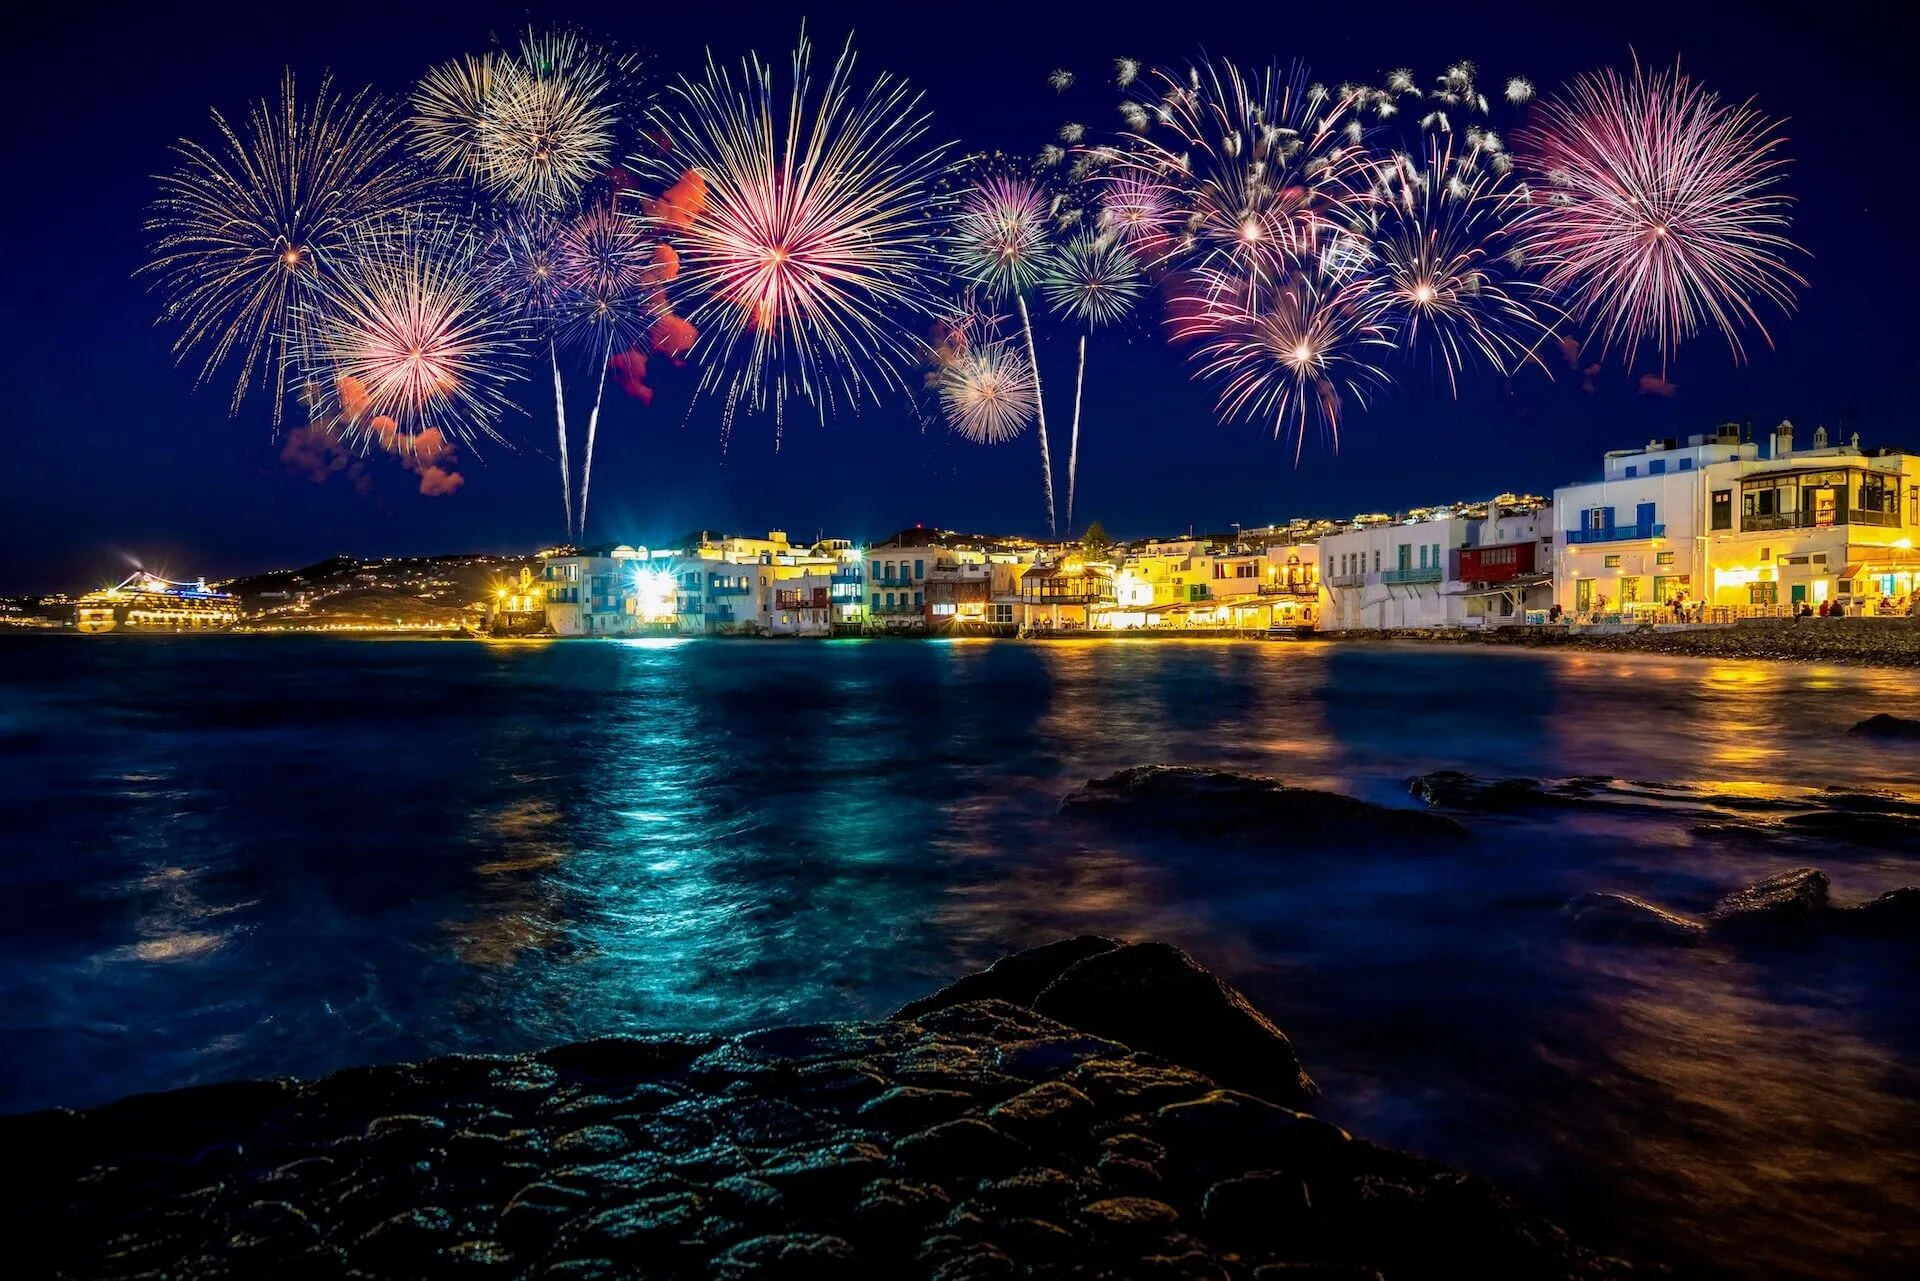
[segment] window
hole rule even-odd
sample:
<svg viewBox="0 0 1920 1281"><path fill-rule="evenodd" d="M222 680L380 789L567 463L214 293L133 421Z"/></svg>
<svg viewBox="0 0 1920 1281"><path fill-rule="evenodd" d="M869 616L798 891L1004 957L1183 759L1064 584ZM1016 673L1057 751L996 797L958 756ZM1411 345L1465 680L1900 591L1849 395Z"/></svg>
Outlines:
<svg viewBox="0 0 1920 1281"><path fill-rule="evenodd" d="M1666 460L1661 459L1650 461L1648 468L1648 472L1649 476L1665 475L1666 471Z"/></svg>
<svg viewBox="0 0 1920 1281"><path fill-rule="evenodd" d="M1009 603L995 603L989 605L989 621L998 624L1011 624L1013 620L1013 606Z"/></svg>
<svg viewBox="0 0 1920 1281"><path fill-rule="evenodd" d="M922 591L915 591L913 594L913 604L916 609L922 608L924 603Z"/></svg>
<svg viewBox="0 0 1920 1281"><path fill-rule="evenodd" d="M1419 568L1424 571L1428 566L1429 551L1428 546L1423 544L1419 549Z"/></svg>
<svg viewBox="0 0 1920 1281"><path fill-rule="evenodd" d="M1694 460L1690 457L1683 457L1678 462L1678 470L1682 472L1690 471L1694 469Z"/></svg>
<svg viewBox="0 0 1920 1281"><path fill-rule="evenodd" d="M1759 559L1762 561L1771 561L1771 551L1770 547L1762 546L1759 552Z"/></svg>
<svg viewBox="0 0 1920 1281"><path fill-rule="evenodd" d="M1851 580L1838 580L1837 585L1838 594L1843 595L1850 595L1853 585Z"/></svg>
<svg viewBox="0 0 1920 1281"><path fill-rule="evenodd" d="M878 611L880 607L880 596L878 592L872 593L870 608L874 611Z"/></svg>
<svg viewBox="0 0 1920 1281"><path fill-rule="evenodd" d="M924 578L925 574L924 569L924 560L917 559L913 562L915 579L919 579Z"/></svg>
<svg viewBox="0 0 1920 1281"><path fill-rule="evenodd" d="M1771 581L1758 581L1748 585L1750 605L1773 605L1778 603L1778 583Z"/></svg>
<svg viewBox="0 0 1920 1281"><path fill-rule="evenodd" d="M1641 599L1640 592L1641 579L1637 576L1623 576L1620 581L1620 600L1622 604L1635 603Z"/></svg>
<svg viewBox="0 0 1920 1281"><path fill-rule="evenodd" d="M895 607L895 593L890 591L886 593L886 605L889 610Z"/></svg>
<svg viewBox="0 0 1920 1281"><path fill-rule="evenodd" d="M1636 528L1643 531L1650 529L1656 521L1656 505L1651 502L1636 504L1635 522Z"/></svg>
<svg viewBox="0 0 1920 1281"><path fill-rule="evenodd" d="M1628 465L1625 470L1625 476L1628 478L1635 478L1638 474L1638 468L1634 465Z"/></svg>
<svg viewBox="0 0 1920 1281"><path fill-rule="evenodd" d="M1594 608L1595 589L1596 579L1578 579L1575 583L1575 610L1583 612L1588 611Z"/></svg>
<svg viewBox="0 0 1920 1281"><path fill-rule="evenodd" d="M1683 593L1690 585L1690 575L1667 575L1654 577L1654 598L1663 604Z"/></svg>
<svg viewBox="0 0 1920 1281"><path fill-rule="evenodd" d="M1583 531L1598 532L1611 529L1614 523L1614 516L1612 507L1595 506L1583 513Z"/></svg>
<svg viewBox="0 0 1920 1281"><path fill-rule="evenodd" d="M1711 497L1711 528L1715 530L1730 530L1732 526L1732 490L1713 490Z"/></svg>
<svg viewBox="0 0 1920 1281"><path fill-rule="evenodd" d="M1372 567L1375 572L1379 571L1381 567L1381 553L1380 549L1374 549Z"/></svg>
<svg viewBox="0 0 1920 1281"><path fill-rule="evenodd" d="M1661 551L1656 553L1656 564L1660 566L1669 566L1675 564L1675 553L1671 551Z"/></svg>
<svg viewBox="0 0 1920 1281"><path fill-rule="evenodd" d="M1622 564L1622 556L1619 554L1611 554L1604 557L1603 564L1605 568L1614 569L1620 568Z"/></svg>

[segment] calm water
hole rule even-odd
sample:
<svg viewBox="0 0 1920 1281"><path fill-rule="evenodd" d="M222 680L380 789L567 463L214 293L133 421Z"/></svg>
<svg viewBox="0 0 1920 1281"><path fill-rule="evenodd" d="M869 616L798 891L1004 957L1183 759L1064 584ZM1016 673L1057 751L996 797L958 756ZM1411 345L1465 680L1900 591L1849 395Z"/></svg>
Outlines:
<svg viewBox="0 0 1920 1281"><path fill-rule="evenodd" d="M1920 1263L1920 1047L1913 949L1855 942L1767 952L1593 945L1569 939L1554 909L1584 888L1628 889L1686 909L1802 858L1703 842L1678 821L1626 816L1480 821L1472 848L1454 852L1221 851L1079 829L1055 817L1058 797L1087 777L1145 761L1225 764L1403 805L1407 776L1426 769L1707 783L1743 793L1828 785L1920 787L1920 750L1857 748L1841 732L1869 711L1914 709L1913 674L1609 656L1263 644L541 643L51 637L0 641L0 1111L96 1102L134 1091L464 1050L509 1051L613 1031L748 1026L880 1013L1008 950L1084 929L1174 940L1243 987L1287 1029L1328 1096L1322 1112L1363 1134L1487 1174L1605 1246L1746 1274L1874 1277ZM1844 901L1920 880L1920 860L1836 846L1819 857Z"/></svg>

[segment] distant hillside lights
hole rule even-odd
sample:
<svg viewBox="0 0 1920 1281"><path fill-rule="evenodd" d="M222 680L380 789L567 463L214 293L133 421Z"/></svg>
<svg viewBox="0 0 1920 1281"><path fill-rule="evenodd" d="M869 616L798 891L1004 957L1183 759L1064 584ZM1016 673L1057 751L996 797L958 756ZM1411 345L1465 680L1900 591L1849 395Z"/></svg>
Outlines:
<svg viewBox="0 0 1920 1281"><path fill-rule="evenodd" d="M1737 428L1606 454L1600 479L1559 487L1550 499L1520 495L1411 511L1113 545L1096 533L1078 542L1040 542L916 527L864 547L842 538L796 546L779 530L759 539L697 533L675 548L556 549L545 557L540 579L547 631L562 636L836 635L1293 634L1302 632L1561 625L1599 628L1727 623L1747 617L1826 611L1879 616L1913 611L1920 574L1912 537L1920 525L1920 456L1831 442L1822 430L1801 450L1785 422L1758 443Z"/></svg>

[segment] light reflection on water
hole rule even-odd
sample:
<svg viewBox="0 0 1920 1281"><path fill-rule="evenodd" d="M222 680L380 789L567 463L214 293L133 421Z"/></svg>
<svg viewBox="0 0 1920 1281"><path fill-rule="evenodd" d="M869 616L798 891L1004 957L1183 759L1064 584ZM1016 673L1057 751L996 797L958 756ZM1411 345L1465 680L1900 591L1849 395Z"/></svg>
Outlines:
<svg viewBox="0 0 1920 1281"><path fill-rule="evenodd" d="M1085 778L1146 760L1219 764L1403 805L1408 775L1444 766L1492 776L1601 774L1761 800L1832 786L1916 787L1920 751L1863 748L1843 731L1871 712L1912 708L1911 674L1626 656L1215 643L478 644L323 640L66 638L8 645L0 666L0 830L9 833L0 929L0 1109L80 1102L228 1076L297 1073L450 1050L513 1050L603 1033L877 1014L1008 950L1080 929L1173 939L1246 988L1296 1039L1336 1118L1364 1134L1487 1173L1610 1246L1780 1276L1867 1275L1916 1253L1920 1117L1912 951L1864 943L1768 952L1602 947L1568 939L1554 908L1582 889L1623 889L1696 912L1731 887L1807 857L1706 841L1659 812L1482 820L1465 851L1223 850L1073 828L1054 814L1059 796ZM1843 901L1920 880L1914 858L1835 845L1817 852Z"/></svg>

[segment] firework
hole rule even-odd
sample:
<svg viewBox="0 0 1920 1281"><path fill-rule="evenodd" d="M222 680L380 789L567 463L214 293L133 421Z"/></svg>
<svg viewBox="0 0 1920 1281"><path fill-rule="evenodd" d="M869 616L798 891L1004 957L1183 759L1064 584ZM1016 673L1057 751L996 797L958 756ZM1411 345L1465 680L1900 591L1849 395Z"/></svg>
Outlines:
<svg viewBox="0 0 1920 1281"><path fill-rule="evenodd" d="M556 417L558 463L562 481L564 510L569 539L574 531L571 476L563 383L558 360L557 333L561 309L571 295L561 260L562 223L538 211L513 213L494 228L487 245L486 269L496 293L509 310L523 319L531 331L546 339L552 372Z"/></svg>
<svg viewBox="0 0 1920 1281"><path fill-rule="evenodd" d="M506 388L514 378L526 335L521 321L495 291L480 259L481 247L471 228L459 220L427 214L394 215L358 225L309 313L325 360L333 423L350 438L396 433L405 440L431 428L469 443L477 432L498 438L494 422L509 405Z"/></svg>
<svg viewBox="0 0 1920 1281"><path fill-rule="evenodd" d="M964 278L985 290L991 298L1002 299L1030 291L1042 279L1051 250L1049 204L1037 184L1025 178L992 173L964 193L948 232L949 255Z"/></svg>
<svg viewBox="0 0 1920 1281"><path fill-rule="evenodd" d="M1636 63L1630 78L1609 70L1580 76L1559 96L1539 104L1537 123L1520 135L1521 163L1536 186L1535 202L1523 224L1521 244L1545 266L1545 280L1582 318L1595 323L1606 351L1617 346L1629 360L1643 341L1651 341L1665 366L1680 343L1708 324L1722 331L1737 362L1745 359L1739 330L1750 323L1772 344L1754 300L1791 311L1794 285L1806 283L1787 261L1798 249L1788 238L1790 199L1778 189L1786 163L1778 124L1747 105L1728 105L1675 69L1649 75Z"/></svg>
<svg viewBox="0 0 1920 1281"><path fill-rule="evenodd" d="M1127 315L1146 290L1138 262L1113 234L1081 234L1062 246L1049 262L1042 286L1043 295L1058 316L1079 322L1087 330L1117 322ZM1077 460L1088 334L1083 330L1079 337L1077 371L1070 434L1066 512L1067 524L1071 530L1077 479Z"/></svg>
<svg viewBox="0 0 1920 1281"><path fill-rule="evenodd" d="M1122 89L1130 87L1140 74L1141 66L1138 60L1127 57L1114 58L1114 83Z"/></svg>
<svg viewBox="0 0 1920 1281"><path fill-rule="evenodd" d="M515 50L458 58L432 70L417 85L412 97L411 139L415 152L440 173L470 180L483 191L522 209L559 210L570 206L609 166L628 104L623 99L631 63L572 33L527 31Z"/></svg>
<svg viewBox="0 0 1920 1281"><path fill-rule="evenodd" d="M980 444L997 444L1017 437L1036 414L1039 390L1030 363L1009 341L993 340L970 345L944 363L938 375L939 397L951 428L965 439Z"/></svg>
<svg viewBox="0 0 1920 1281"><path fill-rule="evenodd" d="M753 55L742 63L739 78L710 59L703 79L682 79L652 119L669 150L638 162L648 175L676 187L691 172L704 192L698 212L650 205L647 220L679 253L678 283L693 298L687 316L709 347L700 389L726 388L726 421L743 398L755 410L771 406L779 423L790 395L816 404L823 422L834 399L878 398L879 386L905 388L901 372L913 363L916 347L900 317L930 314L930 181L939 164L939 152L924 145L928 119L908 85L883 74L857 90L850 39L816 98L811 77L812 45L803 35L791 59L791 87L778 89L773 65Z"/></svg>
<svg viewBox="0 0 1920 1281"><path fill-rule="evenodd" d="M236 414L250 386L273 387L273 423L280 423L288 372L310 349L306 306L325 283L355 224L422 198L423 182L405 163L399 146L403 132L395 114L369 90L342 97L324 76L313 97L303 100L289 71L277 97L259 100L238 127L214 111L215 140L211 146L186 139L176 144L177 166L157 179L160 190L146 228L154 237L155 256L145 269L165 296L162 318L180 324L176 356L198 349L206 354L195 385L206 383L232 356L240 365L230 409Z"/></svg>
<svg viewBox="0 0 1920 1281"><path fill-rule="evenodd" d="M1223 417L1267 424L1276 438L1292 435L1298 459L1309 431L1315 429L1337 450L1341 423L1348 401L1364 408L1368 396L1388 381L1377 361L1393 347L1390 330L1382 320L1380 290L1373 277L1361 271L1339 275L1311 265L1251 282L1240 278L1187 280L1175 300L1172 337L1194 343L1190 354L1202 378L1218 385L1216 408Z"/></svg>
<svg viewBox="0 0 1920 1281"><path fill-rule="evenodd" d="M498 57L492 53L459 57L429 71L416 86L411 99L410 141L416 154L439 173L465 180L480 181L489 168L485 147L494 97Z"/></svg>
<svg viewBox="0 0 1920 1281"><path fill-rule="evenodd" d="M1442 366L1455 396L1461 370L1480 361L1505 375L1529 359L1552 334L1550 322L1559 318L1542 287L1520 271L1521 257L1510 242L1514 220L1523 207L1521 194L1494 170L1469 162L1440 138L1429 138L1420 155L1397 153L1382 163L1376 196L1357 225L1358 243L1350 251L1355 266L1378 273L1383 319L1407 351L1429 350Z"/></svg>
<svg viewBox="0 0 1920 1281"><path fill-rule="evenodd" d="M589 419L580 489L579 528L584 535L588 511L591 473L608 364L616 342L629 343L643 333L651 317L649 301L654 288L652 248L635 221L615 211L609 203L593 206L563 228L557 240L557 263L565 285L563 331L589 344L598 353L596 398Z"/></svg>
<svg viewBox="0 0 1920 1281"><path fill-rule="evenodd" d="M1360 92L1331 93L1322 85L1307 83L1303 69L1286 74L1273 67L1249 74L1229 62L1213 61L1191 67L1184 77L1156 71L1157 96L1146 104L1151 127L1132 133L1119 162L1141 180L1161 186L1165 204L1186 214L1186 229L1169 247L1208 277L1233 280L1287 272L1316 252L1323 236L1349 220L1354 203L1366 195L1367 153L1348 131Z"/></svg>
<svg viewBox="0 0 1920 1281"><path fill-rule="evenodd" d="M1057 68L1048 74L1048 84L1057 92L1064 92L1073 86L1076 80L1075 74L1070 70L1062 68Z"/></svg>
<svg viewBox="0 0 1920 1281"><path fill-rule="evenodd" d="M1043 393L1026 294L1042 280L1052 251L1050 204L1034 182L1002 173L985 176L965 193L949 229L948 253L962 275L994 299L1013 298L1020 318L1027 364L1035 384L1034 409L1043 473L1043 488L1050 533L1057 534L1058 525Z"/></svg>

